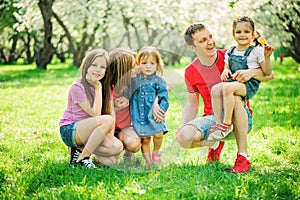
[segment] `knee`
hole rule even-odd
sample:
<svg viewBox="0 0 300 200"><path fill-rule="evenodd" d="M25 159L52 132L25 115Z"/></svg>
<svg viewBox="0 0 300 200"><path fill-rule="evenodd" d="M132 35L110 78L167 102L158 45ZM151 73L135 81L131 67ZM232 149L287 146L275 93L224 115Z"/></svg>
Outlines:
<svg viewBox="0 0 300 200"><path fill-rule="evenodd" d="M218 85L214 85L211 90L211 96L213 97L217 97L221 96L221 85L217 84Z"/></svg>
<svg viewBox="0 0 300 200"><path fill-rule="evenodd" d="M190 134L187 134L184 130L184 128L180 129L182 130L177 131L176 135L176 139L180 146L186 149L190 148L193 138L194 137L190 137Z"/></svg>
<svg viewBox="0 0 300 200"><path fill-rule="evenodd" d="M121 141L118 140L114 143L115 155L121 154L120 153L123 151L124 147Z"/></svg>
<svg viewBox="0 0 300 200"><path fill-rule="evenodd" d="M141 141L139 140L132 140L130 141L126 141L128 142L124 145L126 150L130 152L135 153L139 151L141 147Z"/></svg>
<svg viewBox="0 0 300 200"><path fill-rule="evenodd" d="M115 119L110 115L102 115L103 116L99 116L97 119L100 125L104 127L109 130L109 132L114 128L115 124Z"/></svg>
<svg viewBox="0 0 300 200"><path fill-rule="evenodd" d="M155 139L162 139L163 135L162 131L161 133L159 133L153 136Z"/></svg>
<svg viewBox="0 0 300 200"><path fill-rule="evenodd" d="M142 139L142 144L145 145L150 143L151 141L151 137L145 137L143 138Z"/></svg>
<svg viewBox="0 0 300 200"><path fill-rule="evenodd" d="M224 84L223 89L223 95L226 96L232 93L232 86L231 88L230 84Z"/></svg>

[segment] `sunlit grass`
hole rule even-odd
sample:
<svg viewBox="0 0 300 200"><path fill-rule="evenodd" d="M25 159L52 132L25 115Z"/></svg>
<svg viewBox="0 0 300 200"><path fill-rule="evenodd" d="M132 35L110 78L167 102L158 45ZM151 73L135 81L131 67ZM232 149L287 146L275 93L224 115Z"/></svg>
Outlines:
<svg viewBox="0 0 300 200"><path fill-rule="evenodd" d="M299 184L300 136L300 129L299 116L300 104L299 97L300 75L297 69L299 65L289 58L285 58L283 65L278 63L274 69L275 73L275 79L267 83L262 83L258 93L250 102L254 111L254 126L248 137L248 149L253 167L247 174L230 174L229 172L233 165L237 151L235 141L228 141L224 148L221 162L213 164L205 164L206 149L183 150L174 140L174 133L181 123L183 110L186 100L186 89L184 84L182 67L166 67L165 78L173 87L170 97L170 108L165 119L170 132L165 135L163 150L169 155L168 165L153 171L131 171L121 170L117 167L102 167L98 170L74 169L69 167L68 162L69 157L66 146L62 142L59 135L58 122L66 106L68 90L71 84L78 76L77 68L73 67L68 64L53 64L45 71L37 69L32 65L0 66L0 89L1 93L0 104L0 155L1 159L0 172L0 199L7 199L299 199L300 188Z"/></svg>

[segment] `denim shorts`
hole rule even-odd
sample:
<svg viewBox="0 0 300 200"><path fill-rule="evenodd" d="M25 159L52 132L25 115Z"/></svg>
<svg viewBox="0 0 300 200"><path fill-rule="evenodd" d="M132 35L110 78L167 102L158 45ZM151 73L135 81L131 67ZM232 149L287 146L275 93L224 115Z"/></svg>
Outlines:
<svg viewBox="0 0 300 200"><path fill-rule="evenodd" d="M203 140L207 138L209 133L210 126L214 124L215 124L215 120L214 115L206 115L206 116L198 118L195 119L185 124L186 125L191 125L195 126L198 130L202 132L202 136L201 140ZM248 133L251 131L252 127L252 115L251 115L248 107L245 107L246 112L248 116ZM224 140L228 140L236 138L235 137L232 131Z"/></svg>
<svg viewBox="0 0 300 200"><path fill-rule="evenodd" d="M63 141L67 146L72 147L77 147L76 140L76 122L74 122L68 125L62 126L60 127L60 131L61 137Z"/></svg>

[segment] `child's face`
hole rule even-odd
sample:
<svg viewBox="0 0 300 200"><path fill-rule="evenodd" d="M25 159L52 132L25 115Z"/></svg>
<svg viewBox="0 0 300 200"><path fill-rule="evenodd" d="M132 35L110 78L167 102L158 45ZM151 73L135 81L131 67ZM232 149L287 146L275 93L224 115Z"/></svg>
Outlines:
<svg viewBox="0 0 300 200"><path fill-rule="evenodd" d="M248 22L240 22L238 23L237 23L236 27L233 33L234 38L238 45L243 46L248 46L252 42L254 35L254 33L250 23Z"/></svg>
<svg viewBox="0 0 300 200"><path fill-rule="evenodd" d="M106 59L103 57L97 57L93 62L91 66L88 68L87 73L92 80L97 81L95 80L100 80L104 77L106 70L107 66L106 63Z"/></svg>
<svg viewBox="0 0 300 200"><path fill-rule="evenodd" d="M157 61L155 57L150 55L151 56L145 57L147 58L143 57L142 57L140 61L140 72L144 74L146 76L147 76L151 75L155 73L157 68Z"/></svg>

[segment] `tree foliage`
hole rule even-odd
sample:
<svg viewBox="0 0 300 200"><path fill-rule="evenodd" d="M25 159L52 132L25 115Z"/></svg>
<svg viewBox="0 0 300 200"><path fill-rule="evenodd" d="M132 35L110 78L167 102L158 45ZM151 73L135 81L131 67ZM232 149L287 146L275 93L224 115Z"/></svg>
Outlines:
<svg viewBox="0 0 300 200"><path fill-rule="evenodd" d="M153 45L158 47L163 55L164 61L168 64L179 62L182 56L193 56L192 52L188 51L182 38L182 33L185 27L191 23L198 22L203 22L209 25L219 48L227 48L235 43L231 35L231 25L234 18L240 15L247 15L255 19L257 26L267 38L268 42L276 47L285 46L289 51L290 55L299 61L299 1L287 0L263 0L259 1L251 0L212 1L196 0L187 1L181 0L135 0L129 1L121 0L76 0L0 0L0 63L14 62L21 57L28 63L34 61L44 69L54 54L63 62L69 55L73 60L73 65L79 66L84 55L90 48L101 47L109 50L121 46L128 46L135 50L145 45ZM39 5L52 2L50 6L45 9ZM47 59L40 59L48 54ZM41 55L47 49L48 53Z"/></svg>

